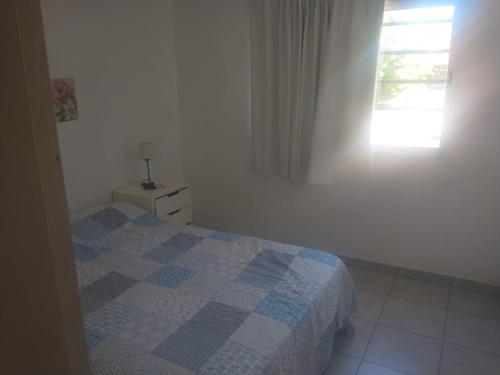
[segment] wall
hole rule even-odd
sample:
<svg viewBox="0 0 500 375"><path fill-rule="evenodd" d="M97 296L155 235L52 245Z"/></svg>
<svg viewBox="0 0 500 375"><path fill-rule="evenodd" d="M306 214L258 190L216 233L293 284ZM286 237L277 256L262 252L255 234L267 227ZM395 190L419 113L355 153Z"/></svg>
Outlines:
<svg viewBox="0 0 500 375"><path fill-rule="evenodd" d="M60 123L58 129L69 208L73 211L110 200L110 192L114 189L145 178L145 162L135 159L136 142L150 140L156 143L157 158L151 162L153 177L177 180L182 178L182 174L175 60L172 23L171 1L161 0L147 0L143 1L127 0L102 1L94 0L42 0L42 5L51 78L75 77L80 116L79 121Z"/></svg>
<svg viewBox="0 0 500 375"><path fill-rule="evenodd" d="M306 245L368 260L487 282L500 284L500 206L499 202L500 188L500 108L498 100L500 53L491 37L500 35L500 2L466 0L464 29L457 29L458 41L453 58L455 70L450 96L449 142L437 153L409 154L374 154L371 185L365 187L340 183L328 186L291 184L276 178L265 178L252 175L249 168L249 58L248 21L244 0L174 0L176 48L185 170L187 179L192 183L194 195L194 217L197 225L250 234L281 241Z"/></svg>

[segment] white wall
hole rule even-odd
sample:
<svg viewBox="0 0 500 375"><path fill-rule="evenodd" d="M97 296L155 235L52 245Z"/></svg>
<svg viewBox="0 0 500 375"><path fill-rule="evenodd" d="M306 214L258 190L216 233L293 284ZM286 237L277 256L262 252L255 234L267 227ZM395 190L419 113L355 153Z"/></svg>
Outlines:
<svg viewBox="0 0 500 375"><path fill-rule="evenodd" d="M186 176L193 186L195 224L255 235L271 239L311 246L359 258L422 270L500 284L500 100L497 95L500 84L500 50L496 47L500 33L500 3L486 0L468 0L473 6L467 10L469 27L456 49L462 51L455 59L455 73L451 95L452 99L449 142L440 153L427 155L374 155L372 185L363 187L341 184L329 186L312 186L287 183L279 179L254 176L249 171L249 46L247 16L244 0L174 0L176 47L185 170Z"/></svg>
<svg viewBox="0 0 500 375"><path fill-rule="evenodd" d="M182 178L179 120L171 0L72 0L42 0L42 4L51 77L56 78L73 77L76 81L76 91L80 114L79 121L60 123L58 127L67 194L71 211L110 200L110 192L114 189L145 178L145 163L135 159L135 150L137 142L145 140L154 140L158 157L152 161L153 176L176 180Z"/></svg>

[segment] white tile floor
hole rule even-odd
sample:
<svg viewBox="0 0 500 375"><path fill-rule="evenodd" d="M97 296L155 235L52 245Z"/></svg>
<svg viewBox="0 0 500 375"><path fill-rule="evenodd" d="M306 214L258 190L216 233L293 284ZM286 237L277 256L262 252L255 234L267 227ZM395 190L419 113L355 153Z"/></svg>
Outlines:
<svg viewBox="0 0 500 375"><path fill-rule="evenodd" d="M354 314L353 321L356 331L353 337L336 336L332 361L323 375L399 375L403 374L424 375L500 375L500 297L453 288L445 284L426 282L350 267L358 292L359 311Z"/></svg>

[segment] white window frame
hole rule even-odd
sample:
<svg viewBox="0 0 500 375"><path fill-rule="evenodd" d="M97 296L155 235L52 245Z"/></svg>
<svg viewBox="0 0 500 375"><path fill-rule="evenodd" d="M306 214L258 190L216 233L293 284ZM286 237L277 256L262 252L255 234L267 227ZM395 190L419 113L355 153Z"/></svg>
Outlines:
<svg viewBox="0 0 500 375"><path fill-rule="evenodd" d="M450 67L451 43L448 49L423 49L413 50L409 49L397 50L383 50L381 45L379 48L378 61L380 65L383 56L394 55L401 56L421 54L448 54L447 79L379 79L379 69L377 69L376 90L376 97L378 93L381 84L395 83L398 84L440 84L445 85L445 102L442 108L426 108L394 107L377 105L377 97L375 99L373 113L378 110L391 111L402 111L406 110L410 111L437 111L443 113L443 123L441 127L442 131L440 137L436 139L440 142L438 147L413 146L407 145L386 145L377 143L372 140L371 145L372 149L379 150L404 150L408 151L429 150L437 150L441 147L446 116L448 89L451 83L452 77L452 71ZM419 9L443 6L455 6L455 15L451 18L447 18L431 20L417 21L391 22L384 22L382 25L383 28L396 26L413 25L438 24L447 24L451 23L453 28L456 17L456 4L450 3L432 5L423 3L421 6L395 7L390 7L384 11L384 19L385 17L385 12L403 10ZM452 32L452 40L453 38L453 30Z"/></svg>

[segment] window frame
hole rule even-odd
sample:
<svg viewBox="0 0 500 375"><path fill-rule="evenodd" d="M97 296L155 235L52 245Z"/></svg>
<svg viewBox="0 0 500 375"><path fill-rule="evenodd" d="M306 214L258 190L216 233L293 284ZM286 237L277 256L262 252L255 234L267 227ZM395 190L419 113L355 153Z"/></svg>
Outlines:
<svg viewBox="0 0 500 375"><path fill-rule="evenodd" d="M451 24L451 33L449 47L445 49L407 49L393 50L389 49L385 50L379 44L377 73L375 85L375 92L374 103L372 111L372 116L378 111L392 111L439 112L443 114L443 118L441 126L441 134L436 138L429 138L438 142L437 147L399 144L388 144L378 143L373 140L373 133L371 136L370 143L372 150L395 150L421 153L419 152L437 151L441 149L446 121L448 95L448 91L452 81L453 71L451 68L451 61L454 31L457 14L457 8L456 3L451 2L443 4L423 4L420 6L397 7L397 8L392 7L384 9L384 20L386 12L422 9L437 7L454 6L454 15L450 18L433 19L417 21L395 21L383 22L381 26L381 43L384 28L388 27L414 25ZM404 56L419 55L422 54L446 54L448 59L446 79L380 79L380 65L384 56ZM437 84L444 85L444 102L441 108L429 108L395 107L379 105L377 101L380 88L382 84L405 84L409 85L428 84ZM371 126L372 133L374 121L372 117Z"/></svg>

